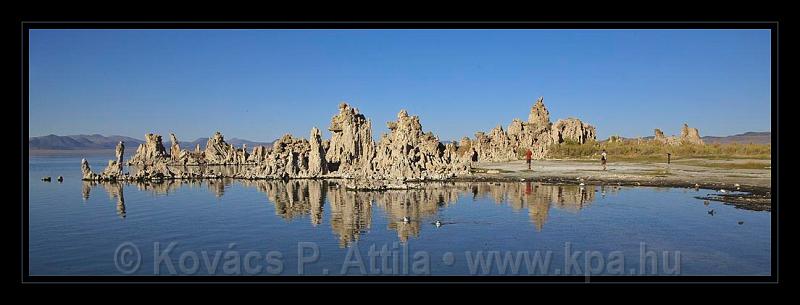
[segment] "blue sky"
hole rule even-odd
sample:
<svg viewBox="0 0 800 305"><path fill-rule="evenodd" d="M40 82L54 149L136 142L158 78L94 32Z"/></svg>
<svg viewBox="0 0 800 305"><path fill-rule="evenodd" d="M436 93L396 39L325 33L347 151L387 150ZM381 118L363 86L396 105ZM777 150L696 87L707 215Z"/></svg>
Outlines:
<svg viewBox="0 0 800 305"><path fill-rule="evenodd" d="M65 134L117 134L142 138L146 132L175 133L183 141L207 136L220 129L226 136L268 142L286 133L307 137L312 126L326 129L341 100L350 103L372 120L375 138L388 129L384 126L403 108L420 117L425 131L432 131L443 140L457 139L501 125L505 128L514 118L525 119L537 96L543 96L554 123L558 118L577 117L597 127L599 140L612 135L649 136L655 127L676 135L684 122L700 129L701 135L729 135L749 131L770 131L771 114L770 34L768 30L32 30L30 36L30 135Z"/></svg>

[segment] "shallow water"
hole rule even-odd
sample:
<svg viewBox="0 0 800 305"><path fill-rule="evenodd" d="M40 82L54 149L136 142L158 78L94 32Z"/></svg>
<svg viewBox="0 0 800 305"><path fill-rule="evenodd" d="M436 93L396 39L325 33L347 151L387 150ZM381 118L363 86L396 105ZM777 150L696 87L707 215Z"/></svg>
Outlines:
<svg viewBox="0 0 800 305"><path fill-rule="evenodd" d="M707 205L695 198L715 191L671 188L558 185L535 183L427 183L412 191L356 192L346 190L336 181L307 180L277 181L240 181L236 180L170 181L159 184L92 183L80 181L80 157L70 156L30 157L29 162L29 254L31 275L211 275L383 274L388 275L556 275L617 274L700 275L770 275L771 265L771 212L742 210L713 201ZM87 156L93 169L103 169L109 156ZM41 176L53 176L53 182L40 182ZM54 179L61 174L66 179L61 184Z"/></svg>

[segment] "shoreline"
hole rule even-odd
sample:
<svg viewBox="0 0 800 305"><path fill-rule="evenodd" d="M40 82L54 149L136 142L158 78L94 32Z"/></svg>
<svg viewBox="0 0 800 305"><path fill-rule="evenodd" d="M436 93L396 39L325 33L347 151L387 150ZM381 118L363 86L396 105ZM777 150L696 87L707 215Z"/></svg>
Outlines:
<svg viewBox="0 0 800 305"><path fill-rule="evenodd" d="M718 160L686 159L670 164L626 161L610 162L607 171L602 171L598 162L588 162L584 160L538 160L533 162L533 171L529 171L524 161L480 163L473 164L471 174L440 179L408 179L402 180L370 179L347 177L251 177L243 176L238 173L223 173L206 176L181 177L147 180L156 183L168 180L204 180L225 179L248 180L293 180L300 179L345 181L343 186L353 191L365 191L409 190L414 188L412 184L432 182L535 182L540 183L577 185L581 184L635 187L661 187L714 190L717 194L705 194L694 198L715 201L756 210L772 210L771 160L758 160L765 168L751 168L741 165L753 161L742 159ZM121 179L117 182L136 183L136 180ZM228 168L234 166L216 165L216 167Z"/></svg>
<svg viewBox="0 0 800 305"><path fill-rule="evenodd" d="M699 159L688 159L668 165L661 163L626 161L610 162L606 171L601 170L598 162L588 162L584 160L550 160L534 160L532 170L528 170L524 161L473 163L470 175L455 175L447 177L418 179L414 178L398 179L366 178L352 177L348 175L325 175L313 177L249 176L243 172L234 171L226 173L224 171L183 177L146 178L145 180L180 180L184 179L195 180L224 178L250 180L319 179L365 181L388 181L411 183L436 181L475 182L519 182L523 181L576 184L580 183L625 185L630 186L644 186L690 188L721 189L728 191L742 191L765 195L771 194L771 171L770 160L755 160L765 165L763 169L753 169L721 168L717 165L741 164L744 161L753 161L748 159L714 160L704 160L716 165L706 166L696 164ZM219 164L217 165L168 165L168 167L228 169L235 168L245 168L257 164L245 164L231 165ZM122 180L138 180L131 177Z"/></svg>
<svg viewBox="0 0 800 305"><path fill-rule="evenodd" d="M128 184L145 183L165 183L169 181L212 181L225 179L243 181L281 181L302 180L322 180L335 182L349 191L360 192L411 191L420 189L419 184L434 183L512 183L531 182L549 185L592 186L629 187L644 187L671 188L716 190L727 185L715 183L702 183L694 184L671 181L640 181L605 179L575 179L563 177L540 177L522 178L495 176L474 175L470 177L459 177L444 179L407 180L399 184L384 184L382 180L370 180L373 184L354 186L353 182L358 179L335 177L316 177L283 179L279 178L250 178L223 176L212 177L174 178L155 180L84 180L84 182L97 183L124 183ZM757 186L741 185L734 190L737 194L706 194L706 196L697 196L693 198L709 201L713 201L743 209L759 211L771 211L772 207L771 194L771 188Z"/></svg>

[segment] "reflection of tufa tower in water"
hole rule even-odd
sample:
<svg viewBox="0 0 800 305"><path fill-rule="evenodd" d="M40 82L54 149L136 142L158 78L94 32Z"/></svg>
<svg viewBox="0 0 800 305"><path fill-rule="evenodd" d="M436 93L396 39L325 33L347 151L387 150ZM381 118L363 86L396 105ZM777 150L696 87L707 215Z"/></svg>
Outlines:
<svg viewBox="0 0 800 305"><path fill-rule="evenodd" d="M328 191L328 198L331 208L331 217L330 222L332 230L339 236L339 243L340 247L347 247L351 242L358 241L361 233L366 231L371 227L372 213L372 201L371 194L362 192L350 192L341 187L337 187Z"/></svg>
<svg viewBox="0 0 800 305"><path fill-rule="evenodd" d="M528 216L536 231L541 231L549 216L550 209L555 208L571 212L577 212L595 200L597 186L553 185L529 182L517 183L450 182L426 183L419 188L407 190L391 190L380 192L358 192L348 190L335 182L320 180L243 180L222 179L201 181L183 180L170 180L159 183L147 182L133 183L140 190L163 194L180 187L202 188L204 183L218 197L223 196L226 188L236 181L266 194L269 203L273 205L276 215L288 221L308 216L312 225L317 226L323 222L325 200L330 204L330 228L338 237L340 247L347 247L372 227L373 205L377 205L385 214L387 221L387 229L396 231L399 240L404 243L410 238L419 236L425 225L436 220L438 212L457 202L460 196L470 196L475 200L486 198L498 205L508 204L516 213L527 209ZM125 218L127 214L122 183L85 181L82 189L83 199L88 199L91 188L101 183L111 199L116 203L118 216ZM614 192L618 187L600 187L602 194L608 191Z"/></svg>

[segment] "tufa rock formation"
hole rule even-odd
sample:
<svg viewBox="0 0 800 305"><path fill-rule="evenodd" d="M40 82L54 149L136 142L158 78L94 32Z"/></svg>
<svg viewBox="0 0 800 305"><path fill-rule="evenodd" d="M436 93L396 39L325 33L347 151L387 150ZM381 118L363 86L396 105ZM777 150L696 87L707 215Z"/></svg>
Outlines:
<svg viewBox="0 0 800 305"><path fill-rule="evenodd" d="M550 125L549 111L546 108L543 102L543 97L539 97L534 105L531 109L528 119L528 124L544 128L548 128Z"/></svg>
<svg viewBox="0 0 800 305"><path fill-rule="evenodd" d="M364 115L359 113L358 109L350 107L346 102L339 105L339 113L333 117L329 129L331 133L330 146L327 151L325 157L328 164L333 172L349 173L366 172L371 171L371 160L374 155L374 142L372 136L371 123Z"/></svg>
<svg viewBox="0 0 800 305"><path fill-rule="evenodd" d="M147 134L133 157L128 161L130 173L123 173L121 152L117 156L118 160L112 160L101 174L93 173L84 159L81 166L84 180L147 180L236 178L249 179L332 178L347 178L351 181L345 188L367 190L407 189L406 181L441 180L470 174L471 163L516 160L528 149L533 150L533 157L539 159L545 156L550 145L571 141L580 144L595 140L595 128L576 119L560 120L553 125L541 97L532 108L527 121L513 120L506 131L499 125L488 134L477 132L474 140L465 137L459 142L442 143L432 132L424 132L418 116L411 116L404 110L399 111L396 121L387 122L389 132L382 134L377 144L373 141L371 122L355 108L345 103L340 103L338 113L332 117L329 128L331 140L323 140L319 128L312 128L308 139L298 138L288 134L275 141L271 147L256 146L250 153L244 144L240 149L227 142L219 131L208 139L204 151L198 146L192 151L181 149L176 134L170 134L171 144L169 154L163 146L161 135Z"/></svg>
<svg viewBox="0 0 800 305"><path fill-rule="evenodd" d="M173 161L177 161L183 158L183 153L180 148L179 142L177 138L174 133L170 133L171 145L169 155L170 153L170 159Z"/></svg>
<svg viewBox="0 0 800 305"><path fill-rule="evenodd" d="M223 135L218 130L212 137L208 139L204 153L204 157L207 164L237 164L237 151L234 146L225 142Z"/></svg>
<svg viewBox="0 0 800 305"><path fill-rule="evenodd" d="M115 150L116 160L120 167L122 166L124 154L124 142L122 141L120 141L116 146Z"/></svg>
<svg viewBox="0 0 800 305"><path fill-rule="evenodd" d="M85 158L81 160L81 164L82 180L97 180L96 177L97 175L92 172L89 165L87 160Z"/></svg>
<svg viewBox="0 0 800 305"><path fill-rule="evenodd" d="M474 152L473 161L486 162L501 162L520 159L529 148L532 152L532 159L542 159L547 155L548 147L554 144L560 144L566 142L581 144L596 140L596 132L594 127L577 119L572 118L557 121L554 125L550 122L549 113L543 102L543 98L540 97L530 111L527 123L515 118L508 127L507 132L499 125L490 131L488 135L483 132L475 133L475 139L466 145L466 139L462 139L461 146L469 145ZM471 153L467 150L462 150L462 153Z"/></svg>
<svg viewBox="0 0 800 305"><path fill-rule="evenodd" d="M570 142L579 144L583 144L591 140L595 140L596 136L594 127L575 118L569 118L560 120L553 124L551 129L552 143L557 143Z"/></svg>
<svg viewBox="0 0 800 305"><path fill-rule="evenodd" d="M469 172L468 160L457 157L457 147L454 143L442 144L431 132L423 133L421 124L418 116L409 116L405 110L401 110L397 116L397 121L387 122L390 133L382 135L377 145L376 156L372 161L373 175L382 179L406 180L445 179L460 174L465 174Z"/></svg>
<svg viewBox="0 0 800 305"><path fill-rule="evenodd" d="M684 123L683 128L682 126L680 138L682 142L692 144L696 144L703 145L704 143L699 134L699 130L696 128L692 128L688 127L688 124Z"/></svg>
<svg viewBox="0 0 800 305"><path fill-rule="evenodd" d="M325 149L322 142L321 136L321 132L318 128L314 127L311 131L309 139L310 146L309 161L309 167L308 172L310 176L316 177L324 175L328 173L328 166L327 161L325 158Z"/></svg>
<svg viewBox="0 0 800 305"><path fill-rule="evenodd" d="M135 154L128 163L130 165L150 165L161 162L169 157L164 146L163 145L161 136L156 134L149 133L145 135L145 143L140 144Z"/></svg>
<svg viewBox="0 0 800 305"><path fill-rule="evenodd" d="M673 136L667 137L660 129L656 128L654 131L654 136L653 141L654 141L669 145L680 145L684 144L705 145L699 134L699 130L696 128L690 128L685 122L682 128L680 136Z"/></svg>

